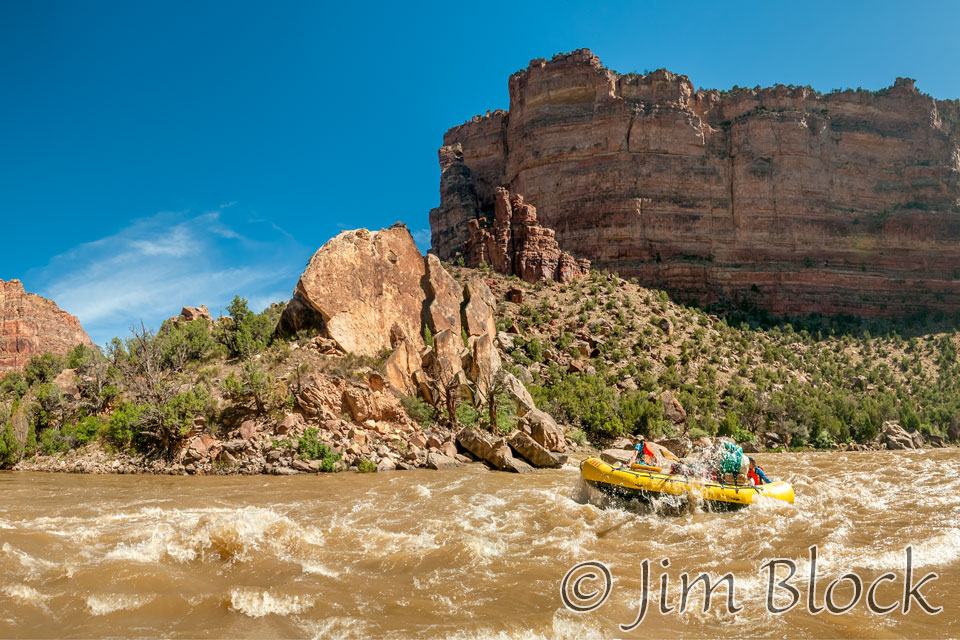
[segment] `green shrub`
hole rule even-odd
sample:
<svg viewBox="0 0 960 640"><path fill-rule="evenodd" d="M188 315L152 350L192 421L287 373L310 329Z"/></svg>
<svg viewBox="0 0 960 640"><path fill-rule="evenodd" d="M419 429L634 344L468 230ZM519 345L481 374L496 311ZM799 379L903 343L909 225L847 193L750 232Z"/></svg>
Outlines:
<svg viewBox="0 0 960 640"><path fill-rule="evenodd" d="M37 383L51 383L64 368L65 363L64 359L48 352L38 356L35 356L28 361L23 370L26 381L30 385Z"/></svg>
<svg viewBox="0 0 960 640"><path fill-rule="evenodd" d="M121 449L127 449L131 447L135 437L139 434L139 421L145 410L145 406L123 401L112 412L105 428L105 433L109 441Z"/></svg>
<svg viewBox="0 0 960 640"><path fill-rule="evenodd" d="M587 441L587 434L581 429L577 428L569 432L568 435L572 441L581 446L585 445Z"/></svg>
<svg viewBox="0 0 960 640"><path fill-rule="evenodd" d="M360 473L371 473L377 471L377 464L369 460L363 459L365 460L361 460L357 466Z"/></svg>
<svg viewBox="0 0 960 640"><path fill-rule="evenodd" d="M422 426L431 426L435 424L437 419L437 413L435 409L418 396L401 395L400 400L408 416L413 420Z"/></svg>
<svg viewBox="0 0 960 640"><path fill-rule="evenodd" d="M12 424L8 422L3 427L0 437L0 468L8 468L13 466L20 458L23 447L15 435Z"/></svg>
<svg viewBox="0 0 960 640"><path fill-rule="evenodd" d="M12 371L6 374L0 381L0 396L11 397L15 399L22 398L27 392L29 385L20 372Z"/></svg>
<svg viewBox="0 0 960 640"><path fill-rule="evenodd" d="M341 455L333 453L330 447L322 443L319 438L319 432L316 428L310 427L305 430L303 435L298 437L296 449L300 458L304 460L321 460L320 471L329 472L333 471L335 467L335 463L341 459Z"/></svg>
<svg viewBox="0 0 960 640"><path fill-rule="evenodd" d="M280 399L275 397L273 379L258 365L252 361L243 362L239 376L233 371L221 382L221 387L228 398L237 403L243 404L252 403L257 412L262 414L277 403Z"/></svg>
<svg viewBox="0 0 960 640"><path fill-rule="evenodd" d="M227 347L231 355L243 359L247 359L269 346L274 334L283 306L279 305L269 307L259 314L249 311L246 299L236 295L227 310L232 320L217 323L216 338Z"/></svg>
<svg viewBox="0 0 960 640"><path fill-rule="evenodd" d="M468 402L459 402L456 409L457 420L460 425L467 426L476 426L480 420L480 413Z"/></svg>

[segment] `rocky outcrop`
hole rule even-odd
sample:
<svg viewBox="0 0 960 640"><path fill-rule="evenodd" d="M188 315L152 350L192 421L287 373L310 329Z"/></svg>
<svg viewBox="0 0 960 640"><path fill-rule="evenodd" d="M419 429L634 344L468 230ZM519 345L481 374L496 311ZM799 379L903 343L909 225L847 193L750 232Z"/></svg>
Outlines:
<svg viewBox="0 0 960 640"><path fill-rule="evenodd" d="M548 414L538 410L522 382L502 368L495 318L497 301L484 279L472 277L461 287L435 255L421 256L407 228L398 225L378 232L363 230L343 232L319 249L310 261L281 317L280 333L311 329L320 332L308 344L337 358L345 352L380 357L387 353L379 374L371 372L369 384L361 385L317 375L303 384L296 397L297 405L308 421L334 421L348 415L355 423L380 422L403 423L404 412L393 392L420 397L428 403L453 415L458 402L472 402L479 408L487 402L492 389L513 401L534 442L549 455L541 457L533 446L529 449L539 465L556 462L549 452L563 451L565 435ZM491 451L473 454L498 469L522 472L530 469L523 461L514 459L506 442L490 442ZM443 453L450 458L456 456L456 447ZM448 464L438 458L435 465ZM296 425L283 426L287 432Z"/></svg>
<svg viewBox="0 0 960 640"><path fill-rule="evenodd" d="M542 227L538 222L535 206L525 203L520 194L511 195L505 188L497 188L495 192L495 213L492 226L488 228L481 226L482 219L475 218L468 221L469 237L463 250L467 267L476 267L487 264L500 274L515 275L527 282L552 281L566 282L589 273L589 261L584 259L578 260L560 249L553 230Z"/></svg>
<svg viewBox="0 0 960 640"><path fill-rule="evenodd" d="M0 280L0 376L9 371L21 369L32 357L48 352L64 355L78 344L94 345L77 318L59 309L53 301L26 292L18 279L7 281Z"/></svg>
<svg viewBox="0 0 960 640"><path fill-rule="evenodd" d="M384 350L392 350L399 339L409 340L418 348L422 345L421 330L421 315L425 297L420 281L425 275L424 261L407 228L402 225L396 225L373 233L364 229L343 232L326 243L314 254L299 281L294 294L298 310L304 305L321 315L325 334L334 340L342 350L359 355L373 356ZM292 320L284 325L297 325Z"/></svg>
<svg viewBox="0 0 960 640"><path fill-rule="evenodd" d="M845 313L867 316L905 314L926 308L960 311L960 101L938 101L917 91L912 80L899 79L888 90L818 93L806 87L779 86L765 89L696 90L687 77L666 71L621 75L605 68L590 51L582 50L550 60L536 60L509 79L510 111L495 111L447 131L440 153L441 202L430 214L433 250L441 259L452 260L467 245L466 261L485 256L495 269L512 237L503 233L504 194L502 186L536 204L539 224L554 230L559 247L594 264L702 304L723 299L753 303L780 314ZM528 273L550 269L535 260L524 267Z"/></svg>

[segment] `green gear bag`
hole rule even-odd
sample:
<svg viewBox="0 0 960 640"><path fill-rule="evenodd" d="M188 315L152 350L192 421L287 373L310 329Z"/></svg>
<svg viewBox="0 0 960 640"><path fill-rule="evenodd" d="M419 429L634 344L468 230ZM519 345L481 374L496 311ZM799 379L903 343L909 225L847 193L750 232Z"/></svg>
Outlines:
<svg viewBox="0 0 960 640"><path fill-rule="evenodd" d="M740 473L743 457L742 447L728 442L724 442L725 451L720 465L721 473L729 473L736 474Z"/></svg>

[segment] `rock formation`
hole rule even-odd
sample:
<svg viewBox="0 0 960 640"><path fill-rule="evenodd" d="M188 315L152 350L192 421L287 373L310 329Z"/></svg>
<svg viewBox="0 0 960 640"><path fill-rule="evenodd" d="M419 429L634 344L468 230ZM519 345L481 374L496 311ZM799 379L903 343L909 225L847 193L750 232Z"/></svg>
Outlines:
<svg viewBox="0 0 960 640"><path fill-rule="evenodd" d="M549 415L536 409L532 397L519 380L505 370L497 347L496 300L482 277L472 277L462 286L450 275L435 255L421 256L406 226L397 225L377 232L362 230L343 232L315 252L280 320L281 331L312 328L321 332L316 341L333 343L339 350L373 357L390 351L383 364L383 379L393 390L411 396L418 395L434 406L449 408L471 398L478 406L486 402L492 388L513 401L532 442L549 453L564 451L564 434ZM360 423L377 413L351 398L351 392L328 388L316 380L301 393L299 404L309 416L332 420L346 410ZM528 469L524 462L514 459L505 440L492 448L489 456L478 456L497 468L521 472ZM518 445L539 466L558 466L560 458L541 455L537 447ZM433 344L424 345L422 338L429 328ZM337 404L340 394L344 397L343 409ZM435 457L434 466L448 464Z"/></svg>
<svg viewBox="0 0 960 640"><path fill-rule="evenodd" d="M405 226L396 225L374 233L364 229L343 232L326 243L313 255L295 290L296 309L306 306L321 315L324 332L345 351L360 355L373 356L384 350L392 350L398 341L409 340L418 348L422 346L421 329L421 315L425 297L421 282L425 274L424 260Z"/></svg>
<svg viewBox="0 0 960 640"><path fill-rule="evenodd" d="M83 329L76 317L60 310L53 301L26 292L18 279L7 281L0 280L0 377L8 371L20 369L34 356L49 352L63 356L80 343L92 345L92 341Z"/></svg>
<svg viewBox="0 0 960 640"><path fill-rule="evenodd" d="M578 260L560 249L553 230L542 227L538 222L535 206L525 203L520 194L511 195L506 189L500 187L495 190L495 215L491 229L481 227L481 219L474 218L468 221L469 238L464 248L466 266L477 268L482 264L488 264L500 274L515 275L528 282L551 280L566 282L589 273L589 261L584 259Z"/></svg>
<svg viewBox="0 0 960 640"><path fill-rule="evenodd" d="M745 300L781 314L846 313L869 316L901 314L925 309L960 310L960 101L940 101L919 92L910 79L897 79L893 87L876 92L857 90L820 94L806 87L777 86L765 89L695 90L689 78L662 70L647 74L620 75L608 69L587 49L547 60L536 60L509 79L510 106L448 130L439 154L441 170L441 205L430 213L433 250L441 259L452 260L467 245L473 252L486 250L492 264L504 240L497 224L503 186L535 203L540 224L555 230L559 247L594 264L702 304L720 299Z"/></svg>

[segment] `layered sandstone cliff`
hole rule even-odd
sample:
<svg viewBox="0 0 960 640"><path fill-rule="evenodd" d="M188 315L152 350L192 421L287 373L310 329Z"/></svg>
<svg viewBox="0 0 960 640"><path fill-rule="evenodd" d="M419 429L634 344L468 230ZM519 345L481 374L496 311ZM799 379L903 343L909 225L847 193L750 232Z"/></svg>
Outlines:
<svg viewBox="0 0 960 640"><path fill-rule="evenodd" d="M60 310L53 301L26 292L18 279L7 281L0 280L0 376L9 371L19 369L32 357L48 351L63 356L79 343L93 344L76 317Z"/></svg>
<svg viewBox="0 0 960 640"><path fill-rule="evenodd" d="M509 79L510 110L493 112L447 131L441 151L441 205L431 213L433 252L450 261L468 244L472 219L495 220L497 188L503 186L536 205L540 223L555 230L560 247L575 256L685 298L707 303L721 298L747 300L778 313L801 314L812 312L892 315L927 309L960 310L960 101L939 101L919 92L910 79L898 79L892 88L874 92L848 90L824 95L802 86L725 92L696 90L688 78L662 70L646 75L620 75L604 67L590 51L582 50L550 60L536 60Z"/></svg>

